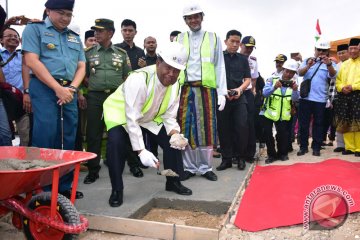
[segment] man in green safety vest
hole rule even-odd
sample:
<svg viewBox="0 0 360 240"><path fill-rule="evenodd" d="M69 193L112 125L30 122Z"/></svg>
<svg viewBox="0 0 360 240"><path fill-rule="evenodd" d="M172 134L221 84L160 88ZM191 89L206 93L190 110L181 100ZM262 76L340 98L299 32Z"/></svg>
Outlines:
<svg viewBox="0 0 360 240"><path fill-rule="evenodd" d="M186 51L182 45L176 42L172 42L165 48L159 52L156 64L132 72L124 83L111 95L104 101L104 119L108 132L107 155L108 167L112 188L112 192L109 201L110 206L117 207L123 203L123 182L122 175L126 158L128 153L128 147L131 146L133 151L137 151L140 159L143 165L152 167L159 168L159 161L152 153L145 148L143 137L144 132L150 135L163 150L163 161L165 169L169 169L181 176L183 173L183 165L181 151L188 144L188 140L180 133L180 127L176 120L177 111L179 106L180 92L180 86L179 81L177 81L180 71L184 69L187 59ZM182 195L191 195L192 191L181 184L179 176L167 177L166 186L166 191L173 191Z"/></svg>
<svg viewBox="0 0 360 240"><path fill-rule="evenodd" d="M201 27L204 15L203 11L199 5L194 3L185 6L183 10L183 16L185 23L189 26L189 31L181 33L177 36L177 41L183 44L187 51L188 61L185 70L180 73L180 82L182 86L178 118L182 133L189 139L189 145L183 153L185 172L183 180L193 177L197 173L211 181L217 181L217 176L212 170L212 155L213 147L217 146L216 111L217 104L219 105L218 110L222 111L226 105L227 87L226 76L223 52L220 38L215 33L204 31Z"/></svg>
<svg viewBox="0 0 360 240"><path fill-rule="evenodd" d="M298 84L292 79L297 71L299 65L294 59L288 59L283 66L284 70L281 76L273 76L267 79L263 92L264 98L265 96L264 106L260 114L264 115L263 119L264 133L266 142L268 158L264 161L267 164L271 163L278 159L284 161L288 160L288 133L288 124L291 124L290 120L291 118L291 102L296 101L299 97ZM275 150L275 143L272 131L273 124L275 124L277 135L277 147L278 151Z"/></svg>

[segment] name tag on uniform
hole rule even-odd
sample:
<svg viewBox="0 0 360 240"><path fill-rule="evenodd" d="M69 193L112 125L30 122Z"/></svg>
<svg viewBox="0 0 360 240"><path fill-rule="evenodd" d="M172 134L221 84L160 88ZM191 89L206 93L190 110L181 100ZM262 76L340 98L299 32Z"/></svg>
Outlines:
<svg viewBox="0 0 360 240"><path fill-rule="evenodd" d="M45 36L54 37L54 34L53 33L45 32L44 33Z"/></svg>

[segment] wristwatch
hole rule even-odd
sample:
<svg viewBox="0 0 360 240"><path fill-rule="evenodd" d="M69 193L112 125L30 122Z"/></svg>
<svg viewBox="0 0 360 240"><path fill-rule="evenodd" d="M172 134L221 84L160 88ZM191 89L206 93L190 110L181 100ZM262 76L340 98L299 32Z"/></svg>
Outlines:
<svg viewBox="0 0 360 240"><path fill-rule="evenodd" d="M27 89L24 89L24 94L29 94L29 88L25 88Z"/></svg>
<svg viewBox="0 0 360 240"><path fill-rule="evenodd" d="M329 67L332 65L332 62L328 63L330 64L326 64L328 68Z"/></svg>
<svg viewBox="0 0 360 240"><path fill-rule="evenodd" d="M79 90L79 89L72 85L70 85L69 88L74 89L77 94Z"/></svg>

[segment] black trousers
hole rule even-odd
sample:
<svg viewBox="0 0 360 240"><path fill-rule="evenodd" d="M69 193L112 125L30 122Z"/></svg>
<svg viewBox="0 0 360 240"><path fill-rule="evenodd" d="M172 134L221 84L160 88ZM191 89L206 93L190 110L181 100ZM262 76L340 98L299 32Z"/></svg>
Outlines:
<svg viewBox="0 0 360 240"><path fill-rule="evenodd" d="M234 104L228 101L225 106L223 111L217 111L217 124L220 144L222 153L222 157L224 161L231 161L232 158L236 157L245 158L248 139L248 118L246 102L244 103L238 103Z"/></svg>
<svg viewBox="0 0 360 240"><path fill-rule="evenodd" d="M262 118L265 134L266 143L267 149L267 153L269 157L271 157L275 158L279 156L286 155L288 154L288 140L289 130L288 132L289 121L273 121L265 117ZM273 124L275 125L277 133L276 135L277 147L278 151L276 152L275 146L275 142L272 131Z"/></svg>
<svg viewBox="0 0 360 240"><path fill-rule="evenodd" d="M323 141L326 141L327 137L327 133L330 126L330 130L329 139L330 141L334 141L335 140L335 136L336 128L334 125L334 112L333 108L325 108L324 118L323 135Z"/></svg>
<svg viewBox="0 0 360 240"><path fill-rule="evenodd" d="M109 172L112 187L112 191L113 189L119 191L124 189L122 175L124 168L126 159L129 153L128 149L131 145L128 133L126 131L122 126L118 126L109 130L108 134L107 151L106 155ZM182 156L181 151L170 147L170 142L169 144L170 137L166 132L165 127L162 127L158 135L156 135L147 130L142 128L142 130L151 135L152 137L163 150L163 163L164 169L171 169L177 173L181 176L184 174ZM179 177L166 177L168 181L179 181Z"/></svg>
<svg viewBox="0 0 360 240"><path fill-rule="evenodd" d="M250 90L243 91L247 101L248 123L248 138L246 152L246 157L252 159L254 156L256 152L256 144L255 125L254 126L255 119L255 102L254 104L255 97L251 90Z"/></svg>

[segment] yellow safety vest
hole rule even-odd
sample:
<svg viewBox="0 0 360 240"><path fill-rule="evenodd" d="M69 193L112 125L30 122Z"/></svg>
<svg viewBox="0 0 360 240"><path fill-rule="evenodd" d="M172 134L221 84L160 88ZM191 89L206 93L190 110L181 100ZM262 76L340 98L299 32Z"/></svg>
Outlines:
<svg viewBox="0 0 360 240"><path fill-rule="evenodd" d="M216 34L214 33L205 32L201 46L201 78L203 86L209 88L217 88L216 79L216 75L214 63L214 50L216 49L217 39ZM189 34L187 31L186 33L182 33L177 37L177 41L183 44L187 50L187 54L189 58L190 53ZM181 71L179 77L180 84L183 85L185 81L186 77L186 73L185 72L188 66L188 64L185 70Z"/></svg>
<svg viewBox="0 0 360 240"><path fill-rule="evenodd" d="M284 95L282 95L281 88L276 89L269 97L265 99L265 111L264 116L269 119L273 121L278 121L279 119L287 121L290 120L291 116L291 101L292 91L293 91L289 86L286 90ZM278 79L278 78L274 78L273 81L273 87Z"/></svg>
<svg viewBox="0 0 360 240"><path fill-rule="evenodd" d="M126 125L125 102L123 92L124 83L119 86L117 90L106 99L103 105L104 117L105 124L108 131L112 128L116 126L122 125ZM156 77L156 65L147 67L147 69L138 70L133 72L139 73L143 73L146 77L146 86L152 88L150 92L147 97L141 112L144 115L151 107L153 103L154 97L154 92ZM162 116L168 108L171 97L172 91L173 93L173 88L177 88L175 93L179 94L180 85L177 83L173 85L168 86L163 100L156 115L153 120L155 122L159 125L163 122Z"/></svg>

